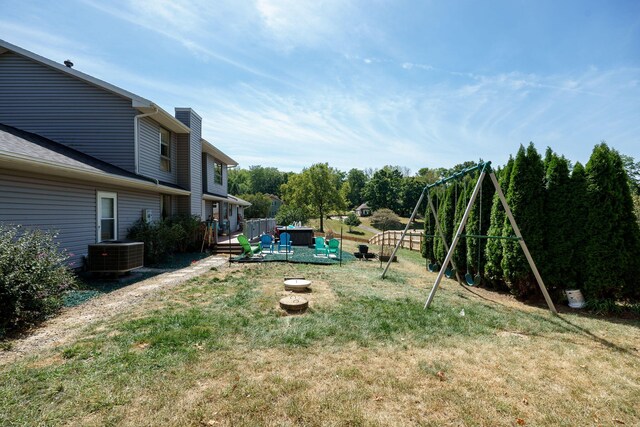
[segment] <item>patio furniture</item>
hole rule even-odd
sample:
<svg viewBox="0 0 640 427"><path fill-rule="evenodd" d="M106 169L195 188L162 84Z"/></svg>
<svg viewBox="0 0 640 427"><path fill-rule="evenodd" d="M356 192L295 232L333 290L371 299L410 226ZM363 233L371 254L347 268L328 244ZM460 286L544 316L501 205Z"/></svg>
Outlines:
<svg viewBox="0 0 640 427"><path fill-rule="evenodd" d="M339 240L334 238L330 240L328 246L327 250L329 255L333 254L337 256L339 252L340 245L340 241Z"/></svg>
<svg viewBox="0 0 640 427"><path fill-rule="evenodd" d="M252 246L246 236L242 235L238 235L238 241L241 246L243 250L242 255L246 257L253 257L258 256L261 252L261 245L256 246Z"/></svg>
<svg viewBox="0 0 640 427"><path fill-rule="evenodd" d="M315 240L315 245L314 256L319 256L319 254L324 254L324 256L328 256L329 254L328 248L325 244L324 241L324 237L316 237Z"/></svg>
<svg viewBox="0 0 640 427"><path fill-rule="evenodd" d="M280 234L280 238L278 244L278 252L280 252L284 249L285 252L291 252L291 237L289 233L285 232L281 232Z"/></svg>
<svg viewBox="0 0 640 427"><path fill-rule="evenodd" d="M263 251L268 249L270 253L273 253L273 250L274 244L272 236L267 234L263 234L260 238L260 247Z"/></svg>

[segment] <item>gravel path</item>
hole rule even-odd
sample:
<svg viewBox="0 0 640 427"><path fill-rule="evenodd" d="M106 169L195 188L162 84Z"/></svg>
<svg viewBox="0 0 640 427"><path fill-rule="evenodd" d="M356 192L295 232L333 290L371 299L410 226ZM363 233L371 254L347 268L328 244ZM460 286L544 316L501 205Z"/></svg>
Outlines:
<svg viewBox="0 0 640 427"><path fill-rule="evenodd" d="M225 257L211 256L199 261L186 268L170 271L122 288L115 291L90 300L81 305L63 310L59 315L46 321L24 337L12 341L10 351L0 351L0 365L6 364L38 352L69 342L89 324L110 318L124 311L128 308L137 305L158 291L180 284L191 278L201 275L213 268L221 268L229 259Z"/></svg>

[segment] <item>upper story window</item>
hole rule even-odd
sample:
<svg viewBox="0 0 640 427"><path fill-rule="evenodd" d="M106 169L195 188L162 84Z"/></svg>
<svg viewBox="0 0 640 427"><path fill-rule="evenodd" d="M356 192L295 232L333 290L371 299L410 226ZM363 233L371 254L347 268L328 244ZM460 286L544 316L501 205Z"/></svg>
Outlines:
<svg viewBox="0 0 640 427"><path fill-rule="evenodd" d="M160 128L160 166L161 170L169 172L171 171L171 135L169 131L163 128Z"/></svg>
<svg viewBox="0 0 640 427"><path fill-rule="evenodd" d="M214 180L215 184L223 185L222 184L222 163L217 161L215 161L214 166L215 170L214 171Z"/></svg>

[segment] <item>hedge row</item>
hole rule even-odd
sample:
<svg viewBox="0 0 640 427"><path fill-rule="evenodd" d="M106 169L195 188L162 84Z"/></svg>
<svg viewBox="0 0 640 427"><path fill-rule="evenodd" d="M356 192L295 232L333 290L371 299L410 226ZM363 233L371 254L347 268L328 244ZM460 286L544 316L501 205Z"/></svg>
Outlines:
<svg viewBox="0 0 640 427"><path fill-rule="evenodd" d="M620 154L603 143L596 146L585 168L579 162L572 168L568 160L548 149L543 160L532 143L525 149L522 145L515 158L511 157L505 167L496 171L501 187L527 245L548 289L557 297L566 289L578 288L583 290L587 299L594 301L640 301L640 286L635 279L640 276L640 229L635 215L629 182ZM518 242L509 240L462 238L453 259L459 269L483 275L485 286L508 289L518 297L526 298L539 293L537 283ZM509 237L514 232L488 176L484 181L482 191L483 202L477 201L470 214L466 230L467 234L484 234ZM467 177L462 181L438 190L432 196L447 242L451 242L477 178ZM422 255L433 263L443 263L446 253L442 239L426 237ZM435 219L428 207L425 216L425 235L435 235Z"/></svg>

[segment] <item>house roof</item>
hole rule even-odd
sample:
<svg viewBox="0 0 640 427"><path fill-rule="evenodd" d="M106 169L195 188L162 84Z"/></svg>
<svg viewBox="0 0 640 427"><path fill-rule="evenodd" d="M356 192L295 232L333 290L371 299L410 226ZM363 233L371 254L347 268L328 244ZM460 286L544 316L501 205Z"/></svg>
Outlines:
<svg viewBox="0 0 640 427"><path fill-rule="evenodd" d="M201 139L202 147L202 151L211 155L215 158L223 162L228 166L236 166L239 164L235 160L230 157L217 148L212 144L204 139Z"/></svg>
<svg viewBox="0 0 640 427"><path fill-rule="evenodd" d="M60 176L75 177L81 177L87 180L97 180L141 188L154 189L170 194L187 195L191 193L176 185L135 174L123 169L83 153L44 137L9 126L0 123L0 166L12 169L29 170Z"/></svg>
<svg viewBox="0 0 640 427"><path fill-rule="evenodd" d="M370 209L368 205L365 203L361 204L358 208L357 206L356 210L369 209Z"/></svg>
<svg viewBox="0 0 640 427"><path fill-rule="evenodd" d="M190 128L178 120L173 116L151 101L116 86L67 66L53 61L0 39L0 55L9 51L30 59L92 85L98 87L122 97L131 100L132 107L143 113L157 113L152 116L157 122L176 133L190 133Z"/></svg>
<svg viewBox="0 0 640 427"><path fill-rule="evenodd" d="M252 205L251 203L244 200L238 197L232 195L228 195L224 196L213 193L207 192L203 192L203 200L207 200L219 202L220 201L247 207Z"/></svg>

